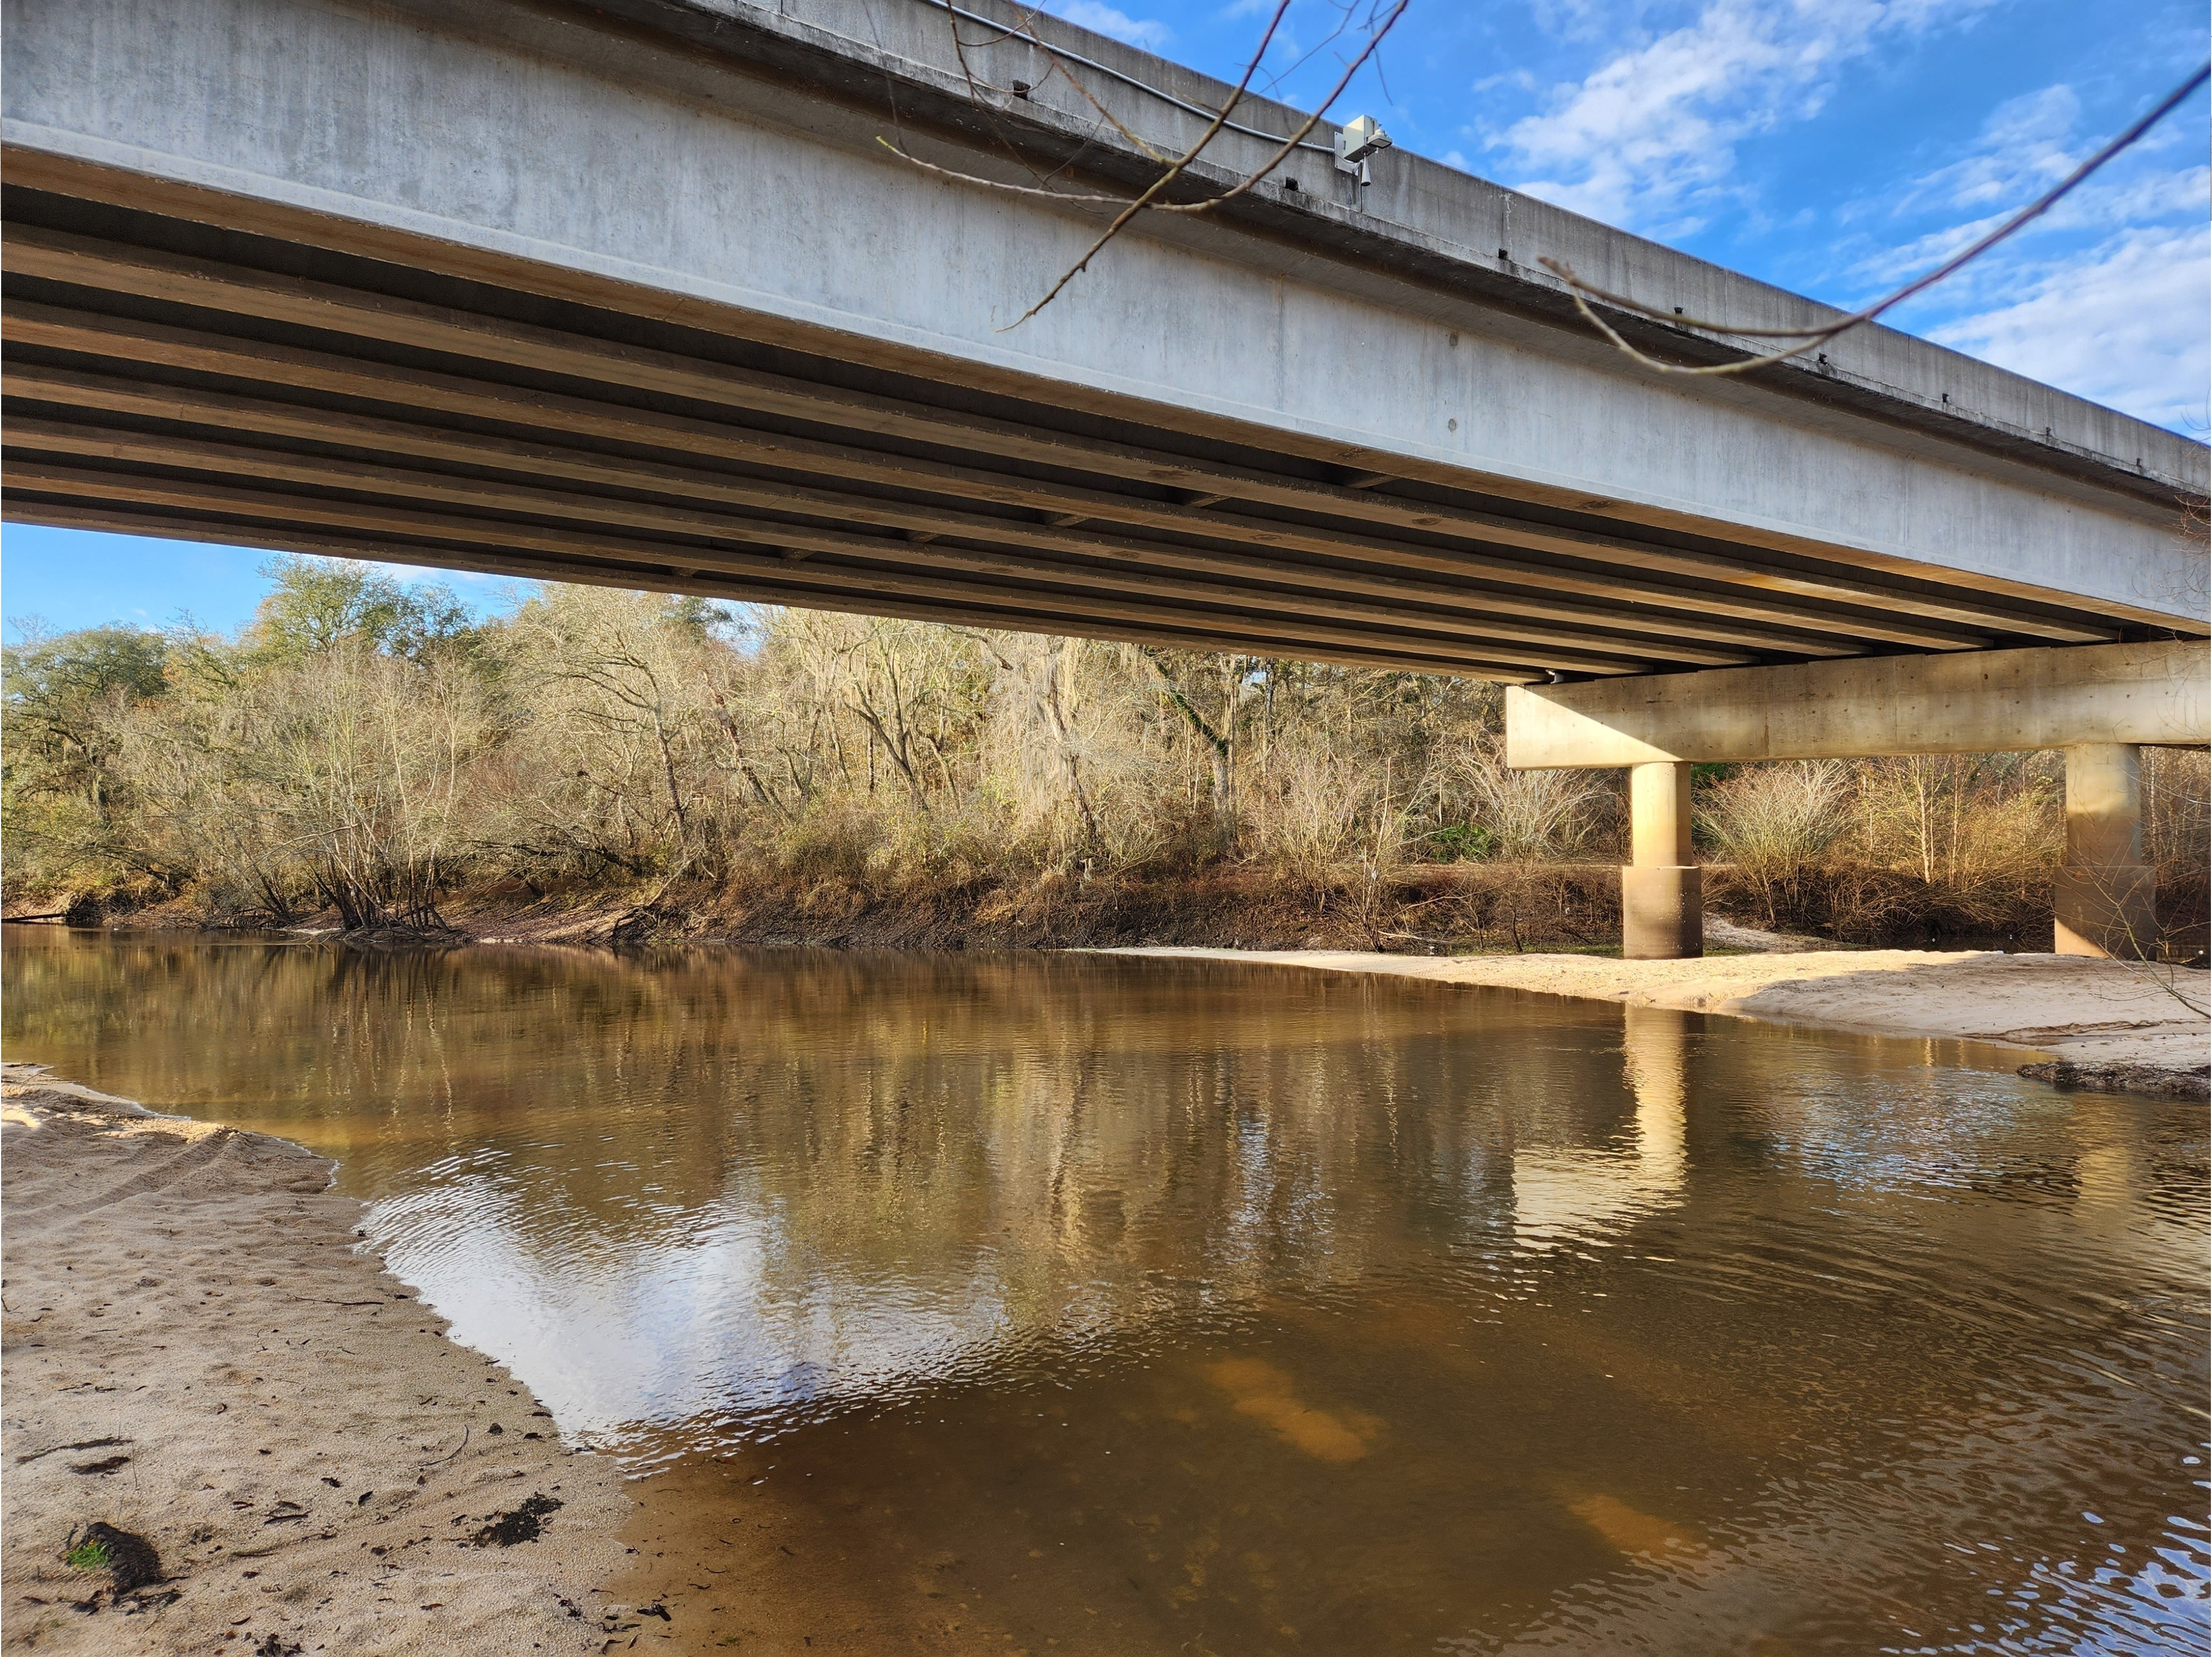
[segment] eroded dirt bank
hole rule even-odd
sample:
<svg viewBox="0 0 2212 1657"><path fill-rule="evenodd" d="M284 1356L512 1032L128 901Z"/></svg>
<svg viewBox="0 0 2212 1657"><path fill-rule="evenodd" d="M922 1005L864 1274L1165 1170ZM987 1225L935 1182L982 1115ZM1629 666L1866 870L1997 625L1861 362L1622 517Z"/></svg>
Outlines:
<svg viewBox="0 0 2212 1657"><path fill-rule="evenodd" d="M283 1140L144 1111L13 1065L0 1077L0 1193L4 1193L4 1545L0 1545L0 1642L9 1649L103 1654L600 1652L614 1627L636 1628L601 1592L627 1562L620 1533L631 1512L611 1459L566 1451L538 1401L501 1368L446 1340L442 1323L353 1243L360 1204L329 1189L331 1163Z"/></svg>
<svg viewBox="0 0 2212 1657"><path fill-rule="evenodd" d="M2203 1009L2212 983L2203 971L2055 956L1887 950L1768 953L1668 962L1636 962L1569 955L1431 957L1318 950L1248 951L1142 947L1109 952L1156 957L1233 960L1358 974L1386 974L1897 1035L1970 1040L2030 1050L2022 1058L2051 1056L2023 1071L2060 1084L2205 1098L2212 1047L2212 1020Z"/></svg>
<svg viewBox="0 0 2212 1657"><path fill-rule="evenodd" d="M1357 877L1321 889L1246 870L1202 871L1151 878L1053 871L1019 879L980 871L963 877L893 885L836 875L745 877L725 883L612 887L592 882L539 892L514 883L447 894L418 942L601 944L700 943L925 949L1033 948L1161 944L1263 948L1513 947L1539 939L1569 946L1601 944L1618 934L1618 872L1598 865L1512 868L1458 865L1404 868L1378 884ZM334 910L281 916L213 913L188 896L140 907L82 901L65 909L70 925L158 929L289 929L335 936L341 922ZM60 919L43 900L14 915ZM357 941L406 944L405 926L388 938Z"/></svg>

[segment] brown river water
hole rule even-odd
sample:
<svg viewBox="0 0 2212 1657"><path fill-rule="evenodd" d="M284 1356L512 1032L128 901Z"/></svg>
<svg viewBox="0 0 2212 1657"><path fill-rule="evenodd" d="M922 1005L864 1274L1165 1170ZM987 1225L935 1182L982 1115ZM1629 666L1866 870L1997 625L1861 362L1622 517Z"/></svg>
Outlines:
<svg viewBox="0 0 2212 1657"><path fill-rule="evenodd" d="M307 944L9 931L3 969L7 1054L153 1105L285 1135L339 1159L376 1247L467 1343L513 1366L575 1442L617 1454L636 1479L641 1567L693 1650L1106 1654L2203 1652L2207 1634L2208 1133L2203 1106L2053 1092L2012 1075L1997 1052L1281 968L1075 956L707 950L632 956L520 950L370 956Z"/></svg>

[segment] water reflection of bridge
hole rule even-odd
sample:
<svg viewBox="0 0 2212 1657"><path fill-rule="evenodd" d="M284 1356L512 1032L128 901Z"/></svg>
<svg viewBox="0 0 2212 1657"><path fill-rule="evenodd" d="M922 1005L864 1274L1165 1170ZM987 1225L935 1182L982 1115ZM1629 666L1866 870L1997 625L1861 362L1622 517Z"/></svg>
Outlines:
<svg viewBox="0 0 2212 1657"><path fill-rule="evenodd" d="M9 1037L52 1039L21 1022L126 1006L162 1099L264 1121L341 1156L357 1188L387 1194L377 1224L467 1337L525 1363L571 1419L612 1432L653 1421L764 1420L958 1377L1022 1351L1102 1351L1285 1297L1332 1302L1366 1284L1472 1272L1510 1294L1553 1269L1547 1261L1695 1230L1698 1189L1754 1197L1785 1235L1844 1190L1893 1206L1903 1187L1955 1178L2060 1202L2120 1235L2170 1181L2156 1143L2090 1110L2040 1123L2022 1155L1986 1149L2016 1138L2008 1077L1953 1069L1944 1044L1864 1041L1657 1011L1250 968L1046 957L690 954L653 962L520 950L392 957L146 941L86 947L62 937L9 951ZM241 1075L265 1088L259 1107L239 1104Z"/></svg>
<svg viewBox="0 0 2212 1657"><path fill-rule="evenodd" d="M1606 1144L1516 1148L1513 1168L1516 1240L1524 1247L1545 1248L1600 1238L1680 1198L1687 1172L1688 1015L1668 1009L1622 1008L1624 1082L1634 1105L1632 1119Z"/></svg>
<svg viewBox="0 0 2212 1657"><path fill-rule="evenodd" d="M1991 1585L2137 1650L2202 1536L2172 1532L2202 1435L2205 1157L2202 1112L2084 1096L2063 1101L1952 1048L1492 992L1225 966L1095 959L689 953L641 961L541 950L397 957L39 932L0 955L6 1042L106 1089L286 1132L340 1156L389 1255L465 1338L506 1358L572 1431L675 1463L640 1493L666 1520L670 1558L738 1514L830 1565L806 1584L805 1612L919 1627L949 1582L1009 1629L1063 1629L1072 1592L1128 1624L1112 1650L1261 1649L1287 1624L1328 1649L1371 1649L1376 1617L1405 1618L1408 1648L1504 1626L1578 1649L1711 1648L1712 1629L1789 1622L1859 1650L1893 1645L1897 1605L1986 1607ZM902 1572L921 1557L953 1561L915 1590Z"/></svg>

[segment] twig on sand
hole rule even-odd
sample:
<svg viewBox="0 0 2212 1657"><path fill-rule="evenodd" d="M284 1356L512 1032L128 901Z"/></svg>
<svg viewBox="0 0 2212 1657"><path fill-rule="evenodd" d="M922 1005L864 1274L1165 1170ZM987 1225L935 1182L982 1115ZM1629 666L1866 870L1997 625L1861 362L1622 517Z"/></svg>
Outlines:
<svg viewBox="0 0 2212 1657"><path fill-rule="evenodd" d="M471 1429L465 1424L463 1437L454 1451L428 1462L418 1464L418 1471L442 1464L453 1459L467 1446Z"/></svg>
<svg viewBox="0 0 2212 1657"><path fill-rule="evenodd" d="M17 1456L15 1462L19 1466L58 1452L123 1446L133 1443L132 1440L124 1437L105 1437L94 1440L58 1445Z"/></svg>

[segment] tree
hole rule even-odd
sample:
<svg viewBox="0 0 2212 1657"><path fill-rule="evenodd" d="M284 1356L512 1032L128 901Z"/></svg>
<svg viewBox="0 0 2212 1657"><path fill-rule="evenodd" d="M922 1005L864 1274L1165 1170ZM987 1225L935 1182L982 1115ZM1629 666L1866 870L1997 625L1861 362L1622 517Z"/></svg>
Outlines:
<svg viewBox="0 0 2212 1657"><path fill-rule="evenodd" d="M132 705L167 695L169 641L158 633L111 626L52 636L33 631L0 653L0 697L3 697L8 743L0 766L0 809L9 840L9 885L50 891L112 881L129 871L128 860L118 855L119 829L127 820L128 784L118 768L117 716Z"/></svg>
<svg viewBox="0 0 2212 1657"><path fill-rule="evenodd" d="M1148 663L1166 696L1204 746L1209 763L1212 807L1218 822L1225 832L1236 816L1236 754L1238 730L1256 695L1254 659L1236 655L1202 655L1139 646L1137 652Z"/></svg>
<svg viewBox="0 0 2212 1657"><path fill-rule="evenodd" d="M378 652L416 659L435 647L459 640L471 630L470 614L451 589L441 584L410 588L368 565L351 561L282 555L264 563L258 572L276 585L261 601L242 642L252 654L266 664L295 661L352 640Z"/></svg>

